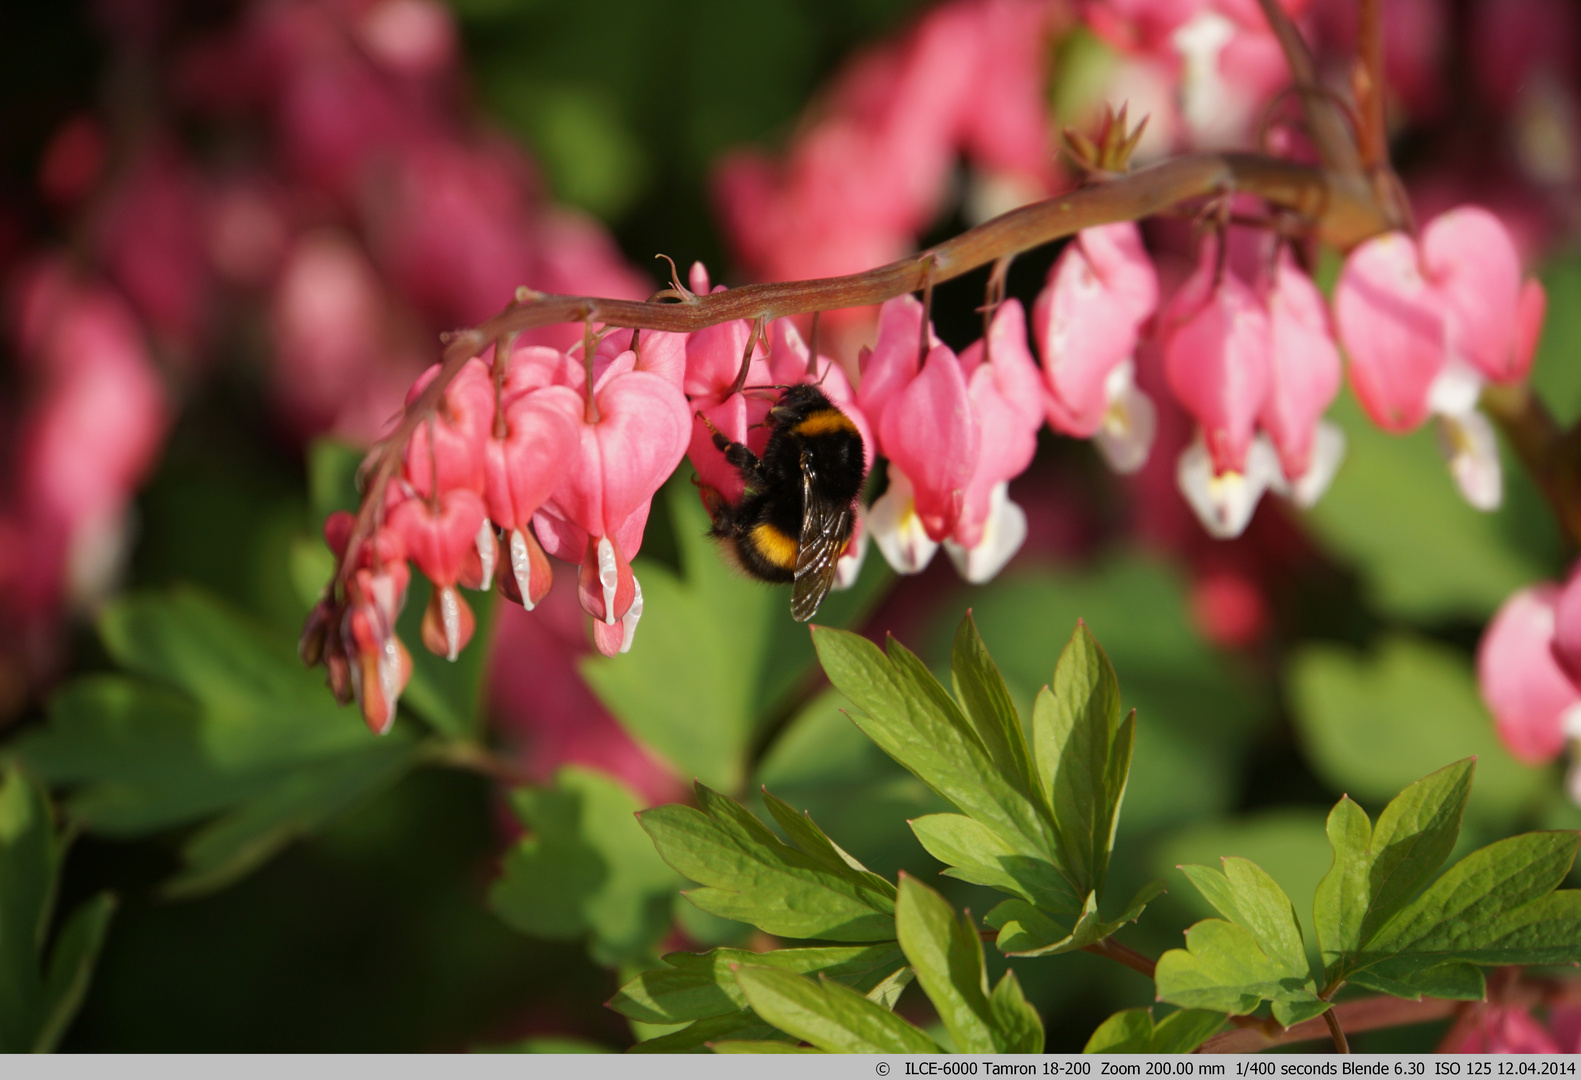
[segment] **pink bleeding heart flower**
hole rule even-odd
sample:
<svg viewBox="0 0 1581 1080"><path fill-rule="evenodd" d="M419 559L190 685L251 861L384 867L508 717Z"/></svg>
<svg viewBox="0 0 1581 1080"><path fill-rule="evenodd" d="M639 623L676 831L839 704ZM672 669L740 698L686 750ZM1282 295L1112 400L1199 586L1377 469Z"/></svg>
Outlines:
<svg viewBox="0 0 1581 1080"><path fill-rule="evenodd" d="M1055 430L1083 439L1099 434L1116 396L1110 384L1115 371L1134 357L1140 328L1155 311L1158 300L1158 277L1134 223L1126 222L1083 230L1061 253L1033 307L1033 327L1042 357L1049 423Z"/></svg>
<svg viewBox="0 0 1581 1080"><path fill-rule="evenodd" d="M494 424L495 394L489 367L477 358L468 361L449 384L433 420L419 425L409 439L404 458L406 479L421 496L429 495L437 478L439 492L464 488L480 495L484 492L484 447ZM410 408L438 373L437 364L415 382L406 400Z"/></svg>
<svg viewBox="0 0 1581 1080"><path fill-rule="evenodd" d="M887 301L880 308L876 341L871 350L864 349L859 360L861 379L856 393L859 406L872 424L880 424L883 413L893 395L913 380L918 372L924 315L922 303L908 294ZM941 345L930 324L926 330L929 348Z"/></svg>
<svg viewBox="0 0 1581 1080"><path fill-rule="evenodd" d="M1581 692L1555 658L1556 605L1561 591L1554 584L1542 584L1519 591L1508 598L1488 625L1479 644L1476 659L1480 693L1493 714L1497 732L1507 748L1519 759L1535 764L1554 759L1564 748L1568 729L1574 729L1581 717Z"/></svg>
<svg viewBox="0 0 1581 1080"><path fill-rule="evenodd" d="M686 342L686 371L683 387L694 412L687 455L701 483L719 492L730 504L739 501L745 488L738 472L726 462L722 453L713 443L714 429L730 440L748 445L756 454L764 451L769 433L761 424L773 402L761 396L749 397L736 388L753 329L751 322L739 320L713 326L689 335ZM743 386L768 387L772 380L764 360L767 342L752 342L752 356ZM707 288L706 270L699 264L693 267L693 283Z"/></svg>
<svg viewBox="0 0 1581 1080"><path fill-rule="evenodd" d="M531 611L550 585L550 567L530 529L531 520L569 468L580 443L578 424L584 404L570 387L551 385L507 398L500 411L499 425L484 445L485 505L488 517L506 538L506 552L514 593L506 586L508 596Z"/></svg>
<svg viewBox="0 0 1581 1080"><path fill-rule="evenodd" d="M1573 681L1581 686L1581 568L1577 568L1554 599L1554 622L1552 652L1555 660Z"/></svg>
<svg viewBox="0 0 1581 1080"><path fill-rule="evenodd" d="M1422 262L1431 283L1442 298L1446 316L1446 346L1451 356L1468 362L1489 379L1499 382L1517 382L1529 371L1547 302L1541 285L1533 279L1523 284L1520 260L1512 237L1496 216L1478 206L1464 206L1438 216L1424 230L1421 243Z"/></svg>
<svg viewBox="0 0 1581 1080"><path fill-rule="evenodd" d="M1360 403L1374 423L1388 431L1402 433L1415 429L1430 413L1430 391L1446 364L1444 307L1440 295L1422 275L1416 242L1403 233L1390 233L1370 239L1350 252L1336 288L1334 305L1340 336L1349 358L1351 382Z"/></svg>
<svg viewBox="0 0 1581 1080"><path fill-rule="evenodd" d="M881 450L891 463L891 470L903 473L912 485L915 512L930 540L941 541L955 531L965 508L966 491L976 469L982 445L982 429L970 400L969 388L959 359L946 345L932 347L916 376L887 400L879 424Z"/></svg>
<svg viewBox="0 0 1581 1080"><path fill-rule="evenodd" d="M1008 482L1026 470L1036 453L1036 433L1042 424L1041 379L1027 343L1024 312L1018 300L1006 300L993 317L986 338L972 344L961 356L961 367L967 375L970 401L982 434L980 452L965 494L963 514L944 546L966 580L982 584L996 575L1024 543L1027 531L1025 512L1008 498Z"/></svg>
<svg viewBox="0 0 1581 1080"><path fill-rule="evenodd" d="M1264 295L1271 335L1269 388L1259 418L1279 455L1283 476L1298 504L1309 507L1322 492L1335 472L1344 446L1343 436L1334 425L1320 425L1321 418L1337 395L1342 378L1341 358L1330 328L1326 306L1320 293L1286 248L1282 253Z"/></svg>
<svg viewBox="0 0 1581 1080"><path fill-rule="evenodd" d="M682 393L660 375L629 369L636 357L628 352L595 387L594 406L581 416L579 446L568 470L535 520L539 537L553 554L582 564L579 593L584 609L604 628L595 627L595 643L607 656L629 648L641 610L641 592L628 563L638 551L651 499L684 455L691 429L691 414Z"/></svg>
<svg viewBox="0 0 1581 1080"><path fill-rule="evenodd" d="M430 651L454 661L475 630L473 613L454 587L463 577L486 520L483 498L467 488L457 488L440 493L435 506L427 496L407 498L390 511L388 528L399 537L407 553L435 586L421 626L423 641Z"/></svg>
<svg viewBox="0 0 1581 1080"><path fill-rule="evenodd" d="M1215 473L1244 473L1256 425L1270 386L1270 341L1268 316L1251 289L1228 270L1216 284L1212 245L1205 245L1204 257L1195 274L1177 294L1163 315L1163 348L1167 379L1176 397L1200 424Z"/></svg>

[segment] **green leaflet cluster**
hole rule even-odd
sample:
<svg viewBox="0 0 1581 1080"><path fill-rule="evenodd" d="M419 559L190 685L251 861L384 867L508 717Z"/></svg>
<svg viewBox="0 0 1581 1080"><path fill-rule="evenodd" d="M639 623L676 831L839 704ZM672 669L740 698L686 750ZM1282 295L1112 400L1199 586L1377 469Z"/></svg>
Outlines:
<svg viewBox="0 0 1581 1080"><path fill-rule="evenodd" d="M888 754L961 812L921 817L911 824L922 846L947 866L946 874L1000 890L1012 896L987 914L1001 952L1027 957L1069 951L1097 943L1137 916L1162 889L1162 882L1149 883L1111 919L1100 915L1100 904L1134 746L1135 713L1121 720L1118 682L1111 664L1085 625L1079 625L1059 659L1051 685L1040 690L1034 703L1030 741L1001 677L968 614L956 634L952 655L953 698L912 652L891 639L885 652L855 634L815 627L814 642L829 680L858 707L853 722Z"/></svg>
<svg viewBox="0 0 1581 1080"><path fill-rule="evenodd" d="M784 1051L783 1032L825 1051L939 1052L930 1036L889 1012L900 992L914 977L933 1003L958 1052L1040 1051L1043 1026L1010 972L989 990L978 930L935 892L903 874L898 887L863 867L805 816L765 790L764 802L788 843L736 802L698 783L697 806L662 806L638 815L664 862L703 887L684 894L705 913L750 924L779 937L841 943L758 954L727 949L665 957L665 967L637 976L610 1005L643 1024L686 1025L638 1045L640 1050ZM830 680L861 710L852 720L882 748L961 812L922 816L911 824L920 840L957 877L1010 894L988 917L1003 951L1029 956L1062 952L1100 941L1137 914L1161 887L1150 885L1116 919L1102 920L1098 907L1131 758L1135 716L1120 719L1118 686L1112 667L1084 626L1078 627L1035 707L1031 740L969 616L956 636L952 659L953 695L906 649L891 640L887 654L855 634L816 628L813 641Z"/></svg>
<svg viewBox="0 0 1581 1080"><path fill-rule="evenodd" d="M1413 784L1388 804L1375 823L1348 797L1336 804L1326 823L1334 863L1315 891L1314 921L1321 951L1321 971L1311 968L1291 901L1266 873L1245 859L1225 859L1222 871L1194 865L1181 869L1224 918L1204 920L1187 930L1186 948L1168 951L1157 963L1158 998L1183 1006L1243 1015L1270 1001L1275 1018L1287 1025L1322 1014L1333 994L1346 983L1406 998L1482 999L1486 988L1479 965L1570 963L1581 957L1581 890L1558 890L1574 860L1581 837L1571 832L1533 832L1497 842L1471 853L1434 880L1455 845L1471 787L1473 760L1450 765Z"/></svg>

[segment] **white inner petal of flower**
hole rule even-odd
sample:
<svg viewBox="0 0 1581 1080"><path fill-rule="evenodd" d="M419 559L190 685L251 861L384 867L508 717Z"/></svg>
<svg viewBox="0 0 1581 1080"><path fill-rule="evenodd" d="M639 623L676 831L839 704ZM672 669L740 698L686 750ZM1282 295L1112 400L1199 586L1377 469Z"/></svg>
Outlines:
<svg viewBox="0 0 1581 1080"><path fill-rule="evenodd" d="M891 464L888 488L869 510L867 519L873 538L886 560L898 574L917 574L928 565L939 547L928 535L919 516L915 512L914 490L908 478Z"/></svg>
<svg viewBox="0 0 1581 1080"><path fill-rule="evenodd" d="M1259 500L1278 472L1277 458L1270 444L1264 439L1254 441L1247 455L1245 472L1228 471L1216 474L1200 430L1195 440L1182 453L1177 466L1177 485L1209 534L1224 540L1239 536L1249 523Z"/></svg>
<svg viewBox="0 0 1581 1080"><path fill-rule="evenodd" d="M1024 510L1008 498L1008 482L1001 482L993 488L990 498L990 510L980 541L975 547L968 549L948 538L943 542L943 546L962 577L972 584L983 584L993 579L1022 547L1027 537L1028 527Z"/></svg>
<svg viewBox="0 0 1581 1080"><path fill-rule="evenodd" d="M832 588L836 590L845 590L853 586L859 577L869 544L869 534L865 527L857 538L854 551L849 550L838 559L836 567L835 579Z"/></svg>
<svg viewBox="0 0 1581 1080"><path fill-rule="evenodd" d="M629 652L633 642L636 628L641 617L643 608L643 600L640 582L633 576L634 597L631 605L622 619L623 636L619 652L624 653Z"/></svg>
<svg viewBox="0 0 1581 1080"><path fill-rule="evenodd" d="M617 620L614 614L618 584L618 567L612 543L608 537L601 537L597 546L598 568L599 578L603 593L606 625L614 625Z"/></svg>
<svg viewBox="0 0 1581 1080"><path fill-rule="evenodd" d="M457 592L452 587L446 587L440 590L439 600L442 624L444 629L448 660L452 662L456 660L460 650L460 617Z"/></svg>
<svg viewBox="0 0 1581 1080"><path fill-rule="evenodd" d="M478 591L487 591L492 585L498 551L492 524L486 517L480 526L475 542L480 559L482 579Z"/></svg>
<svg viewBox="0 0 1581 1080"><path fill-rule="evenodd" d="M1106 379L1105 390L1108 405L1101 426L1093 438L1111 470L1120 474L1134 473L1146 463L1157 428L1156 408L1150 398L1136 386L1134 378L1134 362L1128 359L1114 369Z"/></svg>
<svg viewBox="0 0 1581 1080"><path fill-rule="evenodd" d="M1236 35L1236 24L1226 16L1206 9L1184 24L1171 35L1170 43L1183 60L1180 82L1181 113L1196 140L1205 148L1232 137L1244 126L1248 106L1243 95L1234 94L1221 76L1219 65L1220 54Z"/></svg>
<svg viewBox="0 0 1581 1080"><path fill-rule="evenodd" d="M1440 448L1448 463L1451 474L1466 501L1476 509L1489 512L1498 509L1502 502L1502 472L1496 437L1490 421L1481 411L1471 410L1462 415L1439 415L1437 426Z"/></svg>
<svg viewBox="0 0 1581 1080"><path fill-rule="evenodd" d="M1287 498L1299 508L1308 509L1315 505L1331 484L1345 455L1347 443L1344 433L1337 425L1325 420L1318 423L1306 472L1293 481L1283 475L1282 466L1270 482L1270 487L1277 493ZM1266 435L1258 435L1259 440L1266 440Z"/></svg>
<svg viewBox="0 0 1581 1080"><path fill-rule="evenodd" d="M531 596L531 564L529 547L525 536L521 529L511 531L509 553L512 570L525 610L531 611L535 606Z"/></svg>

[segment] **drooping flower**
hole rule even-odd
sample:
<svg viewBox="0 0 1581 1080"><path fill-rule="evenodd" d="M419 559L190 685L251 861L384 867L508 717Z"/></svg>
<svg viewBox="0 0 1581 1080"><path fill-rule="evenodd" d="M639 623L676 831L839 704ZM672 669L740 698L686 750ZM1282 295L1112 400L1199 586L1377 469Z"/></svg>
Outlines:
<svg viewBox="0 0 1581 1080"><path fill-rule="evenodd" d="M1053 267L1033 307L1033 326L1042 357L1048 422L1055 430L1081 438L1093 437L1113 469L1131 473L1145 462L1157 426L1153 404L1135 385L1134 356L1141 328L1157 308L1159 281L1134 223L1126 222L1084 230L1068 245Z"/></svg>
<svg viewBox="0 0 1581 1080"><path fill-rule="evenodd" d="M1285 248L1261 292L1270 321L1269 386L1258 420L1278 453L1281 473L1275 486L1300 507L1311 507L1327 488L1344 454L1345 440L1338 426L1320 419L1338 394L1343 369L1321 293Z"/></svg>
<svg viewBox="0 0 1581 1080"><path fill-rule="evenodd" d="M1477 651L1477 674L1482 695L1493 714L1499 736L1509 750L1524 762L1537 763L1551 760L1563 751L1567 737L1581 737L1581 691L1556 659L1556 607L1561 591L1550 582L1519 591L1506 600L1485 630Z"/></svg>

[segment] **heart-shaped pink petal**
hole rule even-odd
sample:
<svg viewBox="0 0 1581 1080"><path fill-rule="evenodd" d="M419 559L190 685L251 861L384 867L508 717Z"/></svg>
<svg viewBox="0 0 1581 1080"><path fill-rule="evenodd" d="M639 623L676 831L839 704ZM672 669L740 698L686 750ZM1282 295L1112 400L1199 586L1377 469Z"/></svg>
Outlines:
<svg viewBox="0 0 1581 1080"><path fill-rule="evenodd" d="M1336 289L1334 307L1340 337L1349 358L1351 383L1361 404L1374 423L1391 432L1402 433L1418 427L1429 414L1429 390L1447 362L1443 300L1421 276L1416 243L1403 233L1389 233L1364 242L1349 254Z"/></svg>

